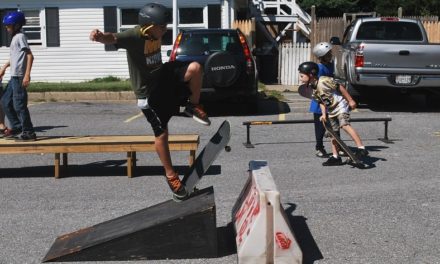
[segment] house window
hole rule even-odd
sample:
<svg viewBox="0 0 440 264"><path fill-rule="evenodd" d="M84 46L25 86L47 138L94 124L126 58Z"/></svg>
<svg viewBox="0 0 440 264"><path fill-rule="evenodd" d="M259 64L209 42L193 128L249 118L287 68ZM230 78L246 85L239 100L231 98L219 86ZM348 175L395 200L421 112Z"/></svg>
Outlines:
<svg viewBox="0 0 440 264"><path fill-rule="evenodd" d="M204 23L203 12L203 8L179 8L179 24L202 24Z"/></svg>
<svg viewBox="0 0 440 264"><path fill-rule="evenodd" d="M23 10L24 15L25 13L26 21L26 25L23 26L23 31L26 36L27 36L29 45L42 45L41 29L40 10Z"/></svg>
<svg viewBox="0 0 440 264"><path fill-rule="evenodd" d="M119 31L121 32L128 29L132 28L137 25L138 25L138 17L139 9L121 9L120 12L120 22ZM162 45L171 45L173 44L172 33L172 26L168 24L168 29L162 39ZM172 12L172 10L169 11Z"/></svg>

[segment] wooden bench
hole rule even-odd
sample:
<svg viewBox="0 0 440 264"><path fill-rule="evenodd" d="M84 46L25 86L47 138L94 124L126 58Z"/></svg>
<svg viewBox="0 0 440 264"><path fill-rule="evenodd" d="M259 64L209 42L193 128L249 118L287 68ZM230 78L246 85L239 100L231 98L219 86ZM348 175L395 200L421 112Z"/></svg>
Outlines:
<svg viewBox="0 0 440 264"><path fill-rule="evenodd" d="M155 151L155 137L146 135L111 135L109 136L48 136L38 137L37 141L25 142L18 142L11 140L0 139L0 154L24 154L47 153L55 153L55 163L54 161L55 170L54 174L55 178L60 178L60 157L62 157L62 167L66 171L68 163L68 153L90 153L113 152L127 152L127 177L133 177L136 166L136 152L144 152ZM169 135L169 142L170 151L189 151L189 165L192 165L194 161L199 142L199 135Z"/></svg>

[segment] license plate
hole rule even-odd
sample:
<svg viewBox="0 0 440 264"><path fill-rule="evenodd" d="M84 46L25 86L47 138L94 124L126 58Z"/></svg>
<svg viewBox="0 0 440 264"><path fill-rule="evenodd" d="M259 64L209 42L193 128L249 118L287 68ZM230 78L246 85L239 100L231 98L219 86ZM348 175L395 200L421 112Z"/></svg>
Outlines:
<svg viewBox="0 0 440 264"><path fill-rule="evenodd" d="M395 78L396 85L397 84L410 84L412 79L410 75L397 75Z"/></svg>

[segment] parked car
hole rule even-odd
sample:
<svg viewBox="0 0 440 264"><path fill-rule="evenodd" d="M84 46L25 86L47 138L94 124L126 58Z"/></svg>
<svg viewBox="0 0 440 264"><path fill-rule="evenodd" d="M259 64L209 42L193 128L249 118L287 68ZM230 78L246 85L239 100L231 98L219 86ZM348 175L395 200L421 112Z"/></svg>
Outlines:
<svg viewBox="0 0 440 264"><path fill-rule="evenodd" d="M168 52L170 61L198 61L204 68L204 74L201 95L201 102L204 103L211 101L228 100L236 100L254 105L255 107L258 89L258 80L256 66L254 58L253 58L245 37L241 31L237 29L199 29L195 30L185 30L179 33L176 39L172 50Z"/></svg>
<svg viewBox="0 0 440 264"><path fill-rule="evenodd" d="M429 43L423 24L419 20L381 17L382 18L362 18L356 20L346 28L342 41L335 37L331 39L332 44L338 45L335 54L335 75L345 81L350 93L366 93L377 92L378 88L386 87L407 92L430 91L439 92L440 74L440 45ZM432 97L428 92L428 98Z"/></svg>

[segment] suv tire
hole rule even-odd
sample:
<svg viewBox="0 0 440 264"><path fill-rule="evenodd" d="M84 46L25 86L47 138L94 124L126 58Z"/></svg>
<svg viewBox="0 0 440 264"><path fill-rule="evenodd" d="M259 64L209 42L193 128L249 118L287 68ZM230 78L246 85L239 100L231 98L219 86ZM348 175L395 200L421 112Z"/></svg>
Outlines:
<svg viewBox="0 0 440 264"><path fill-rule="evenodd" d="M226 87L231 85L237 80L240 75L240 67L236 60L232 54L226 51L223 51L214 53L207 58L204 69L207 79L213 86L218 87Z"/></svg>

